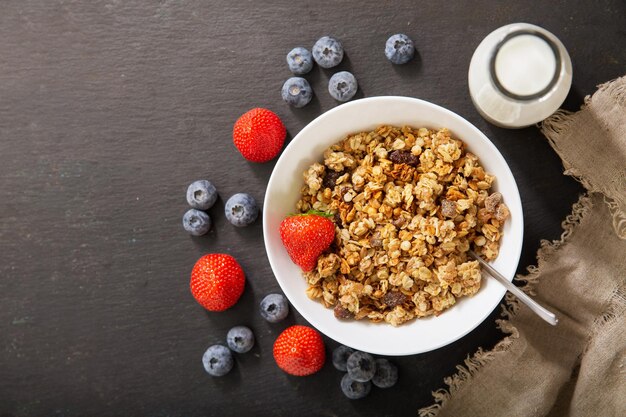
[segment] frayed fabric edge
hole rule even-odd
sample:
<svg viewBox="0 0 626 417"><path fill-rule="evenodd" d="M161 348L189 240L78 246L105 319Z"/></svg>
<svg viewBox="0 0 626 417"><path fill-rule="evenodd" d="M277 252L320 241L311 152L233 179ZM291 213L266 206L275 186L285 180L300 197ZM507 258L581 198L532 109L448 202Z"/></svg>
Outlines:
<svg viewBox="0 0 626 417"><path fill-rule="evenodd" d="M598 90L594 95L598 92L607 93L613 97L621 105L626 106L626 76L622 76L606 82L597 86ZM584 101L587 106L592 100L593 96L590 95L586 96ZM620 80L625 82L620 83Z"/></svg>
<svg viewBox="0 0 626 417"><path fill-rule="evenodd" d="M572 177L582 184L589 192L599 192L605 195L605 201L608 205L613 219L613 226L619 238L626 240L626 208L607 194L606 190L594 185L589 181L564 157L563 152L557 142L557 138L562 135L571 130L574 123L574 116L577 112L572 112L565 110L559 110L546 119L538 126L553 148L562 160L565 170L564 174ZM593 103L594 98L601 94L608 94L620 105L626 107L626 75L599 85L597 91L592 95L585 96L584 103L581 107L582 112Z"/></svg>
<svg viewBox="0 0 626 417"><path fill-rule="evenodd" d="M479 348L475 354L467 357L462 365L456 365L457 373L444 379L444 383L449 387L432 392L434 404L417 410L419 417L435 417L456 392L460 390L464 384L471 380L476 372L487 363L509 350L514 341L520 337L517 329L510 321L517 313L520 307L519 300L507 292L505 302L502 306L502 315L504 319L496 320L497 326L506 336L489 351ZM516 280L526 283L521 287L526 293L533 294L543 266L554 254L557 250L565 244L577 226L589 212L593 205L591 197L586 193L573 205L571 214L562 222L563 232L558 240L551 241L543 240L537 254L537 265L532 265L527 268L528 273L524 276L520 275L516 276Z"/></svg>
<svg viewBox="0 0 626 417"><path fill-rule="evenodd" d="M626 213L622 210L617 202L605 196L604 200L608 207L613 219L613 226L616 232L621 239L626 239Z"/></svg>

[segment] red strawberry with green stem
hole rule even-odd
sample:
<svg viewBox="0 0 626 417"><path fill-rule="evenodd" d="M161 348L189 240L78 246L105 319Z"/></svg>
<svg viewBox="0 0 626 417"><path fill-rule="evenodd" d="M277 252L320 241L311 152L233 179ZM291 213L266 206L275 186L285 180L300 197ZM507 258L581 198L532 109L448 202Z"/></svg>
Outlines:
<svg viewBox="0 0 626 417"><path fill-rule="evenodd" d="M209 254L200 258L194 266L191 274L190 287L193 296L205 309L212 311L223 311L233 306L238 300L243 292L245 284L245 278L243 270L236 260L232 256L225 254Z"/></svg>
<svg viewBox="0 0 626 417"><path fill-rule="evenodd" d="M306 272L313 270L316 265L318 257L332 244L335 236L335 227L333 221L329 219L332 215L317 211L311 211L307 213L289 216L283 220L280 226L280 231L281 239L292 261L299 266Z"/></svg>

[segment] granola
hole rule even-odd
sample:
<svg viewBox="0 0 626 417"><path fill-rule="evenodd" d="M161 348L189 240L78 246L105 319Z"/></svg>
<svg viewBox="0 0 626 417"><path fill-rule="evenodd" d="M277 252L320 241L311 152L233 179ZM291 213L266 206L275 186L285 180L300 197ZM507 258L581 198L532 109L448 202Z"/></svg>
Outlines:
<svg viewBox="0 0 626 417"><path fill-rule="evenodd" d="M422 128L382 126L373 131L354 134L328 148L324 153L323 163L314 163L304 172L304 183L296 209L301 213L312 209L334 213L336 229L335 243L317 260L317 268L303 275L308 284L307 295L333 310L338 318L368 319L375 322L386 322L396 326L416 318L438 315L455 304L460 297L473 295L480 289L481 275L478 263L468 259L467 252L471 248L488 261L497 258L502 226L509 213L500 193L490 191L495 178L482 168L477 157L466 150L463 142L452 137L447 129L434 130Z"/></svg>

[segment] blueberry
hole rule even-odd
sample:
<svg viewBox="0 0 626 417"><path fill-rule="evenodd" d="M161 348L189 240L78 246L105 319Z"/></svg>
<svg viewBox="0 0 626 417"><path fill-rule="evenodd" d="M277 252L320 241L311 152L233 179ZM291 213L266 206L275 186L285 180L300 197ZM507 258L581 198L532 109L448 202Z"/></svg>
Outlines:
<svg viewBox="0 0 626 417"><path fill-rule="evenodd" d="M342 43L335 38L329 36L325 36L317 40L312 49L312 55L316 63L323 68L330 68L338 65L343 60L344 51Z"/></svg>
<svg viewBox="0 0 626 417"><path fill-rule="evenodd" d="M255 341L254 335L252 331L248 327L242 326L237 326L232 328L231 328L227 334L227 344L230 349L235 352L240 353L245 353L251 350L254 345Z"/></svg>
<svg viewBox="0 0 626 417"><path fill-rule="evenodd" d="M256 220L259 211L255 200L251 195L244 193L239 193L230 197L226 203L225 208L225 214L228 221L233 225L239 227L244 227L251 224Z"/></svg>
<svg viewBox="0 0 626 417"><path fill-rule="evenodd" d="M395 385L398 379L398 371L397 367L386 359L380 358L376 360L376 372L372 379L372 383L376 386L380 388L389 388Z"/></svg>
<svg viewBox="0 0 626 417"><path fill-rule="evenodd" d="M287 55L286 60L290 71L294 74L298 75L302 75L310 72L313 66L313 59L311 53L306 48L300 47L296 47L290 51Z"/></svg>
<svg viewBox="0 0 626 417"><path fill-rule="evenodd" d="M356 351L349 356L347 362L347 371L351 378L359 382L363 382L370 381L376 372L376 363L372 355L364 352Z"/></svg>
<svg viewBox="0 0 626 417"><path fill-rule="evenodd" d="M348 101L356 94L358 87L357 81L353 74L346 71L342 71L335 74L330 78L328 88L330 95L335 99L342 102Z"/></svg>
<svg viewBox="0 0 626 417"><path fill-rule="evenodd" d="M313 93L310 85L306 79L299 77L290 77L283 85L281 93L284 101L289 104L297 108L303 107L311 101Z"/></svg>
<svg viewBox="0 0 626 417"><path fill-rule="evenodd" d="M343 345L339 345L333 352L332 355L332 362L335 368L340 371L347 371L347 359L354 351L353 349Z"/></svg>
<svg viewBox="0 0 626 417"><path fill-rule="evenodd" d="M234 364L233 358L231 352L227 347L220 345L214 345L209 347L203 355L202 360L206 372L213 376L222 376L227 374L232 368Z"/></svg>
<svg viewBox="0 0 626 417"><path fill-rule="evenodd" d="M190 234L194 236L200 236L206 234L209 230L211 226L211 220L208 214L202 211L194 209L190 209L184 214L182 222L184 229Z"/></svg>
<svg viewBox="0 0 626 417"><path fill-rule="evenodd" d="M405 34L395 34L388 38L385 47L385 56L394 64L404 64L410 61L414 57L415 49L413 41Z"/></svg>
<svg viewBox="0 0 626 417"><path fill-rule="evenodd" d="M186 196L188 204L193 208L201 210L206 210L214 205L218 197L217 191L214 185L210 182L206 180L198 180L189 185Z"/></svg>
<svg viewBox="0 0 626 417"><path fill-rule="evenodd" d="M289 307L288 303L286 299L283 295L279 294L269 294L261 301L260 306L260 312L262 317L266 320L271 323L276 323L286 318L289 312Z"/></svg>
<svg viewBox="0 0 626 417"><path fill-rule="evenodd" d="M360 382L355 380L351 378L349 374L345 374L341 381L341 387L342 391L347 398L352 399L359 399L363 398L368 395L371 389L371 381Z"/></svg>

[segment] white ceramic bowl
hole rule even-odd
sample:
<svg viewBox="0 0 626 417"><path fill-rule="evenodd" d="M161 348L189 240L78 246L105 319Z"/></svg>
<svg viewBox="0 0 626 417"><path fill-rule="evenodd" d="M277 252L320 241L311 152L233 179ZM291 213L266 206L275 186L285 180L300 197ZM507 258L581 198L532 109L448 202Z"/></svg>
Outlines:
<svg viewBox="0 0 626 417"><path fill-rule="evenodd" d="M523 213L517 185L505 160L488 138L469 122L453 112L423 100L405 97L374 97L353 101L339 106L321 115L304 128L287 146L275 166L266 191L263 213L263 225L265 246L272 269L280 286L292 305L310 324L329 337L352 348L380 355L410 355L433 350L457 340L479 325L498 305L506 290L494 280L485 276L480 290L475 296L464 298L440 316L414 320L398 327L383 323L372 323L366 320L356 321L341 321L335 318L332 309L325 308L321 303L309 299L305 293L307 286L298 266L292 263L280 240L279 225L288 214L294 212L303 180L302 174L313 162L322 162L323 150L355 132L372 130L382 124L437 128L446 127L457 137L466 143L469 150L478 156L483 167L497 177L494 188L502 194L511 214L504 227L499 257L491 264L505 276L512 280L518 264L523 238Z"/></svg>

